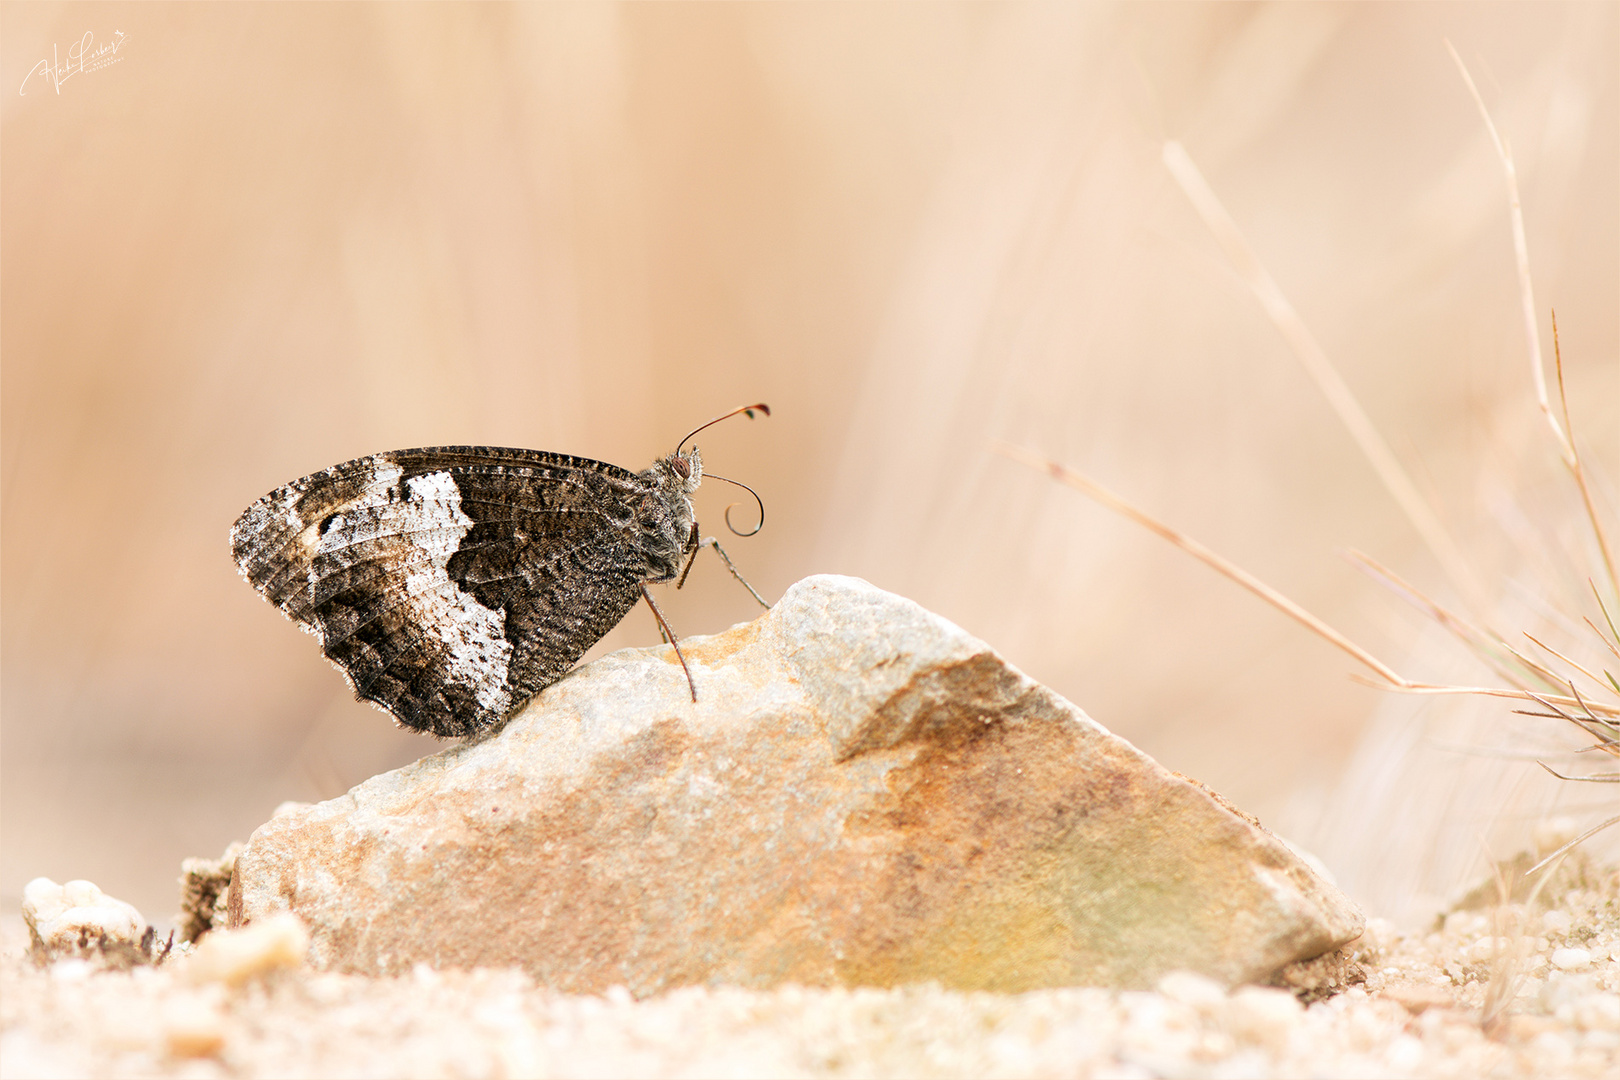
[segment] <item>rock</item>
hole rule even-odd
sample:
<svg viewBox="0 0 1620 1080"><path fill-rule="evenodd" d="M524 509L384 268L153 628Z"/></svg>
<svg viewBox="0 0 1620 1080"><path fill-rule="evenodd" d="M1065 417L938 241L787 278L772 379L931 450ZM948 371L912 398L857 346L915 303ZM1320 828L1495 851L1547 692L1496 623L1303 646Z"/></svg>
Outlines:
<svg viewBox="0 0 1620 1080"><path fill-rule="evenodd" d="M1573 947L1555 949L1551 954L1550 961L1553 966L1564 971L1579 971L1591 966L1591 955L1589 951L1583 948Z"/></svg>
<svg viewBox="0 0 1620 1080"><path fill-rule="evenodd" d="M1224 1017L1226 1029L1239 1041L1264 1045L1274 1053L1280 1053L1287 1047L1290 1031L1304 1018L1304 1009L1294 995L1281 990L1248 985L1236 991L1228 1001Z"/></svg>
<svg viewBox="0 0 1620 1080"><path fill-rule="evenodd" d="M1572 1012L1574 1021L1583 1031L1620 1031L1620 994L1609 992L1596 992L1583 997L1575 1003Z"/></svg>
<svg viewBox="0 0 1620 1080"><path fill-rule="evenodd" d="M192 984L222 983L234 986L275 970L302 967L309 947L310 935L298 915L282 912L236 929L216 931L205 936L188 958L184 971Z"/></svg>
<svg viewBox="0 0 1620 1080"><path fill-rule="evenodd" d="M1398 1004L1414 1015L1418 1015L1431 1008L1438 1009L1451 1008L1455 1003L1455 997L1449 990L1441 987L1410 983L1403 983L1387 987L1382 992L1382 997Z"/></svg>
<svg viewBox="0 0 1620 1080"><path fill-rule="evenodd" d="M92 881L74 880L60 886L49 878L39 877L25 885L22 913L30 934L32 953L41 963L66 958L94 961L116 968L124 968L161 958L155 944L155 932L132 905L103 893Z"/></svg>
<svg viewBox="0 0 1620 1080"><path fill-rule="evenodd" d="M1331 998L1353 985L1366 984L1367 971L1355 958L1350 947L1341 947L1315 957L1285 965L1265 981L1271 986L1289 990L1304 1004Z"/></svg>
<svg viewBox="0 0 1620 1080"><path fill-rule="evenodd" d="M193 993L188 995L178 995L166 1002L161 1014L161 1030L165 1051L176 1057L203 1057L216 1055L223 1049L226 1039L226 1019L218 1001Z"/></svg>
<svg viewBox="0 0 1620 1080"><path fill-rule="evenodd" d="M224 904L237 855L244 845L240 842L230 844L219 859L189 858L182 861L181 888L181 911L178 921L181 942L193 942L212 929L216 921L224 922Z"/></svg>
<svg viewBox="0 0 1620 1080"><path fill-rule="evenodd" d="M639 997L687 984L887 986L933 980L951 988L1011 991L1079 984L1145 988L1180 968L1228 985L1263 979L1290 962L1322 954L1360 934L1361 914L1270 833L1197 784L1162 767L948 621L857 579L823 576L799 582L760 620L682 644L701 698L695 705L669 647L621 651L582 668L540 694L496 736L449 749L363 783L341 798L286 813L259 827L238 859L229 902L233 927L292 910L310 926L312 964L341 971L399 975L421 962L435 967L522 966L540 983L577 994L623 985Z"/></svg>
<svg viewBox="0 0 1620 1080"><path fill-rule="evenodd" d="M1162 996L1192 1007L1202 1014L1211 1014L1224 1007L1227 1001L1226 988L1212 980L1192 972L1178 970L1170 973L1159 980L1156 989Z"/></svg>

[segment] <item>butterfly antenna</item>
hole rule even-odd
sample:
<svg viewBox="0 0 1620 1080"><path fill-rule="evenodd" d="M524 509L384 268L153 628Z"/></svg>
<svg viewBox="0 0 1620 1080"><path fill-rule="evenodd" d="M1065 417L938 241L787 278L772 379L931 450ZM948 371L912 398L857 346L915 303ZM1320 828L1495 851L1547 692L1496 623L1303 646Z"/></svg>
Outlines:
<svg viewBox="0 0 1620 1080"><path fill-rule="evenodd" d="M765 403L757 403L736 408L714 418L695 429L682 439L678 445L676 453L679 454L683 445L701 431L727 418L743 413L752 419L756 410L766 416L770 416L770 408Z"/></svg>
<svg viewBox="0 0 1620 1080"><path fill-rule="evenodd" d="M755 500L759 511L757 524L750 530L745 532L737 529L730 520L730 513L738 503L729 504L725 512L725 519L728 529L740 537L750 537L756 534L762 529L765 518L765 508L762 500L758 493L748 485L720 475L706 472L705 477L711 479L720 480L738 487L748 492Z"/></svg>

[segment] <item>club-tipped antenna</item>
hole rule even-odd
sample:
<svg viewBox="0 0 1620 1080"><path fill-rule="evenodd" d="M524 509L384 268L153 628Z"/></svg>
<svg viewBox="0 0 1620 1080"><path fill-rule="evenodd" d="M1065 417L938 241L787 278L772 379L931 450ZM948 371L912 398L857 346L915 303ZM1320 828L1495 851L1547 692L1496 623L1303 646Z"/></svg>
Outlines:
<svg viewBox="0 0 1620 1080"><path fill-rule="evenodd" d="M743 483L714 473L705 473L705 478L710 479L720 480L741 488L749 493L755 500L759 510L758 521L752 529L745 532L737 529L730 520L730 513L738 503L733 503L727 506L724 516L728 529L735 535L742 537L749 537L755 535L762 529L765 518L765 509L762 499L754 489Z"/></svg>
<svg viewBox="0 0 1620 1080"><path fill-rule="evenodd" d="M736 408L712 419L696 428L680 441L675 452L679 454L683 445L701 431L723 420L741 413L752 419L756 410L766 416L770 416L770 408L765 403L757 403Z"/></svg>

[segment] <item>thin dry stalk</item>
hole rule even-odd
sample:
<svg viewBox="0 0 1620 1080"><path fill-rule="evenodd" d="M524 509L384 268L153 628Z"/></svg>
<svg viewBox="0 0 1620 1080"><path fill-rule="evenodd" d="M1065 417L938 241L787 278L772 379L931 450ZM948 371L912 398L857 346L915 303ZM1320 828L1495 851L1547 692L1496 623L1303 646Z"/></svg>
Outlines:
<svg viewBox="0 0 1620 1080"><path fill-rule="evenodd" d="M1418 489L1307 326L1247 242L1242 233L1183 146L1174 140L1166 142L1161 153L1166 165L1267 314L1340 419L1385 486L1468 603L1481 617L1490 614L1491 606L1456 542Z"/></svg>
<svg viewBox="0 0 1620 1080"><path fill-rule="evenodd" d="M1535 902L1553 877L1552 872L1543 876L1536 882L1516 912L1510 905L1516 883L1512 866L1491 857L1500 901L1493 912L1493 928L1497 942L1509 941L1506 950L1498 948L1494 957L1492 977L1487 985L1480 1018L1481 1028L1494 1033L1505 1011L1517 998L1526 976L1524 965L1528 950L1527 927L1521 924L1521 917L1532 909ZM1575 845L1576 841L1562 847L1524 873L1523 878L1533 877L1543 866L1556 865Z"/></svg>
<svg viewBox="0 0 1620 1080"><path fill-rule="evenodd" d="M1620 595L1620 579L1616 573L1616 561L1597 510L1573 436L1564 384L1555 315L1553 321L1556 373L1563 419L1562 426L1552 410L1547 389L1528 256L1526 233L1514 162L1508 142L1498 131L1488 109L1466 65L1448 38L1446 46L1479 110L1503 167L1508 191L1516 265L1520 283L1521 302L1538 405L1552 432L1562 460L1574 477L1603 560L1610 588L1615 595Z"/></svg>
<svg viewBox="0 0 1620 1080"><path fill-rule="evenodd" d="M1586 840L1608 828L1620 823L1620 815L1616 815L1594 826L1562 846L1526 871L1526 876L1533 875L1572 851Z"/></svg>
<svg viewBox="0 0 1620 1080"><path fill-rule="evenodd" d="M1555 367L1565 430L1569 433L1570 441L1566 465L1570 470L1583 500L1583 505L1605 567L1612 593L1620 597L1620 580L1616 574L1616 561L1590 488L1584 466L1573 438L1573 427L1569 412L1566 389L1562 366L1555 313L1551 316L1555 347Z"/></svg>
<svg viewBox="0 0 1620 1080"><path fill-rule="evenodd" d="M1524 980L1524 961L1528 954L1527 939L1519 920L1510 910L1509 905L1515 883L1511 878L1512 869L1492 858L1499 901L1492 913L1493 935L1497 943L1492 960L1492 976L1487 985L1481 1011L1480 1026L1488 1031L1494 1031L1502 1014L1517 997ZM1505 949L1498 943L1508 942Z"/></svg>
<svg viewBox="0 0 1620 1080"><path fill-rule="evenodd" d="M1529 264L1526 235L1514 162L1507 143L1498 131L1486 105L1464 62L1450 41L1446 39L1445 44L1478 108L1505 172L1510 206L1510 215L1521 295L1521 303L1530 355L1533 382L1538 395L1538 406L1551 428L1567 464L1574 455L1573 446L1551 411L1547 390Z"/></svg>
<svg viewBox="0 0 1620 1080"><path fill-rule="evenodd" d="M1446 608L1373 558L1359 551L1351 550L1346 555L1353 563L1453 635L1489 667L1499 677L1519 690L1529 693L1530 688L1523 675L1501 659L1504 653L1525 668L1531 676L1541 680L1548 689L1562 686L1562 680L1542 666L1534 663L1493 635Z"/></svg>
<svg viewBox="0 0 1620 1080"><path fill-rule="evenodd" d="M1367 651L1284 595L1187 535L1159 521L1088 477L1029 450L999 442L993 448L996 453L1049 474L1055 479L1084 493L1104 505L1155 533L1261 598L1374 671L1388 684L1403 688L1417 688Z"/></svg>
<svg viewBox="0 0 1620 1080"><path fill-rule="evenodd" d="M1590 680L1601 689L1607 689L1604 680L1593 674L1575 660L1526 632L1525 637L1542 649L1556 657L1561 661Z"/></svg>
<svg viewBox="0 0 1620 1080"><path fill-rule="evenodd" d="M999 442L990 447L994 452L1046 474L1083 493L1122 516L1135 521L1254 594L1378 674L1378 680L1358 679L1375 687L1422 695L1474 695L1504 698L1593 711L1620 718L1620 707L1588 702L1577 695L1542 694L1526 689L1429 684L1407 679L1297 603L1196 540L1158 520L1085 475L1030 450ZM1544 677L1557 686L1565 683L1549 671ZM1534 661L1513 652L1526 666L1536 669Z"/></svg>

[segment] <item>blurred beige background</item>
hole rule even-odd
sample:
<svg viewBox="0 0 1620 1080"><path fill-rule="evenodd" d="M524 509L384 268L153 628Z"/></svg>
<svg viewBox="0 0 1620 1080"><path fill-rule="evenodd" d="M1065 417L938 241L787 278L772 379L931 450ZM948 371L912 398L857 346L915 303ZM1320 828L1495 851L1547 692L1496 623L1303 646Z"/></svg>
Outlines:
<svg viewBox="0 0 1620 1080"><path fill-rule="evenodd" d="M1596 814L1593 789L1550 788L1511 754L1506 705L1468 715L1355 685L1349 661L1182 554L986 448L998 437L1042 450L1086 471L1258 573L1415 677L1484 678L1335 553L1358 547L1449 598L1437 568L1161 164L1162 141L1180 138L1396 450L1516 612L1545 588L1581 588L1554 550L1579 538L1531 393L1501 170L1443 40L1465 56L1518 159L1539 307L1557 307L1577 427L1612 500L1620 453L1618 9L1612 4L31 5L0 6L0 360L3 364L3 694L0 897L37 875L89 878L161 921L175 908L178 862L245 837L283 799L321 799L437 747L354 701L314 645L236 578L225 535L238 512L267 489L336 461L389 448L462 441L577 452L639 469L700 421L743 401L768 400L776 415L704 433L705 464L757 487L770 507L764 532L728 548L768 597L811 572L858 574L949 616L1171 767L1198 777L1320 854L1377 911L1453 887L1490 844L1513 845L1549 799ZM751 600L712 564L665 608L687 636L751 617ZM119 51L56 86L35 68L89 35ZM636 611L596 651L657 642L651 618ZM713 528L732 493L710 484L698 508Z"/></svg>

